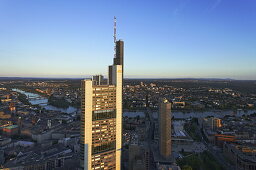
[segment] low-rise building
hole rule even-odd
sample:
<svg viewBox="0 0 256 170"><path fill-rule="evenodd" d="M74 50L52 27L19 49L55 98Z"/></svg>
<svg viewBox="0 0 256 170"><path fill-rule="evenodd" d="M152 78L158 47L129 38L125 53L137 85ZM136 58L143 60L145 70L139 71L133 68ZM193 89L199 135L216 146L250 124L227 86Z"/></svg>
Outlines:
<svg viewBox="0 0 256 170"><path fill-rule="evenodd" d="M11 126L6 126L2 128L2 131L3 135L9 136L13 136L18 134L19 130L19 129L18 125L9 125Z"/></svg>
<svg viewBox="0 0 256 170"><path fill-rule="evenodd" d="M226 157L231 161L233 162L236 167L236 170L252 170L256 169L256 156L255 158L256 151L256 147L251 145L245 145L235 144L225 143L223 148L223 152Z"/></svg>

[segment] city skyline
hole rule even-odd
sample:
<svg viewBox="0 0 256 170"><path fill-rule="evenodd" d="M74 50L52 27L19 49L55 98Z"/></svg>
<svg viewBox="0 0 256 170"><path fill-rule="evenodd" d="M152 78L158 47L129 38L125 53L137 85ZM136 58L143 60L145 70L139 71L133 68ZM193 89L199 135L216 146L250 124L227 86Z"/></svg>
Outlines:
<svg viewBox="0 0 256 170"><path fill-rule="evenodd" d="M256 80L255 56L256 30L255 12L256 2L250 0L246 1L238 0L231 2L220 0L212 0L192 2L188 0L184 1L172 1L150 2L146 1L134 2L124 2L113 1L109 2L99 1L95 2L47 1L30 1L22 2L5 0L0 2L0 17L2 21L0 29L1 40L0 45L0 77L28 77L83 78L87 75L98 74L106 75L107 71L103 66L108 63L113 55L113 32L112 20L115 15L117 20L118 37L126 40L125 49L126 56L125 61L125 78L227 78ZM98 68L92 68L95 64Z"/></svg>

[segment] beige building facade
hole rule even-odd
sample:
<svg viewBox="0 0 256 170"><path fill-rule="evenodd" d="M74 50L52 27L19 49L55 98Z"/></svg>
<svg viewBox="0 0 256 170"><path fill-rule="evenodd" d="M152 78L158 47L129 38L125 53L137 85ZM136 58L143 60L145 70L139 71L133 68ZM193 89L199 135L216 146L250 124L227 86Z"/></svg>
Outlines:
<svg viewBox="0 0 256 170"><path fill-rule="evenodd" d="M82 80L81 85L82 89L81 102L81 133L80 146L81 144L80 161L81 167L85 170L107 169L108 170L114 169L119 170L121 169L121 159L122 137L122 95L123 73L123 53L116 53L114 60L114 65L109 66L108 81L104 81L102 76L98 75L93 77L93 79L88 79ZM120 42L120 40L116 42Z"/></svg>
<svg viewBox="0 0 256 170"><path fill-rule="evenodd" d="M171 103L166 99L161 99L159 105L159 148L160 154L163 158L167 159L170 158L171 154Z"/></svg>

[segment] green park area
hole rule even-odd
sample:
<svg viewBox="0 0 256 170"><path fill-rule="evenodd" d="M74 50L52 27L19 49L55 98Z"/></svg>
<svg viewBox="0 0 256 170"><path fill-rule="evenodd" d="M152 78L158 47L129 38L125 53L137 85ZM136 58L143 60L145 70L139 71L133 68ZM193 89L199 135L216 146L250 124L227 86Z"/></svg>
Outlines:
<svg viewBox="0 0 256 170"><path fill-rule="evenodd" d="M184 125L184 128L191 138L196 141L201 141L201 138L199 133L198 132L198 122L197 124L198 120L195 118L192 119L192 120Z"/></svg>
<svg viewBox="0 0 256 170"><path fill-rule="evenodd" d="M183 170L224 170L224 169L215 159L209 152L205 151L203 153L195 154L193 154L185 156L177 161L177 163L181 168Z"/></svg>

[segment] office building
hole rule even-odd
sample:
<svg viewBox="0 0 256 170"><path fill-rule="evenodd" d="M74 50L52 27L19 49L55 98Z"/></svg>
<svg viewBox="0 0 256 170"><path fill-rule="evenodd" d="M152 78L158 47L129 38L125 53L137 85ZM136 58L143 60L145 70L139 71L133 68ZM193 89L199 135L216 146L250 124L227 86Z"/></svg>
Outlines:
<svg viewBox="0 0 256 170"><path fill-rule="evenodd" d="M137 143L133 143L129 145L129 155L128 170L149 170L150 168L150 152L149 148L144 145L140 145Z"/></svg>
<svg viewBox="0 0 256 170"><path fill-rule="evenodd" d="M215 131L222 127L222 120L220 118L212 117L208 117L206 118L202 118L200 121L202 122L202 126L207 129L209 129L213 131Z"/></svg>
<svg viewBox="0 0 256 170"><path fill-rule="evenodd" d="M96 75L92 77L92 79L94 83L94 85L99 85L103 84L103 79L104 79L103 75Z"/></svg>
<svg viewBox="0 0 256 170"><path fill-rule="evenodd" d="M122 71L123 71L124 55L124 41L120 40L119 40L115 42L116 46L115 44L115 58L113 60L114 65L121 65L122 67ZM109 66L109 84L112 84L112 66ZM122 74L122 80L123 78L123 72Z"/></svg>
<svg viewBox="0 0 256 170"><path fill-rule="evenodd" d="M117 42L116 40L116 55L114 59L114 64L117 65L121 65L123 66L124 49L124 42L122 40L118 40Z"/></svg>
<svg viewBox="0 0 256 170"><path fill-rule="evenodd" d="M104 84L101 83L102 76L96 76L92 79L87 79L82 81L81 116L81 165L85 170L96 169L112 169L121 170L121 158L122 136L122 94L123 72L123 41L116 41L116 54L114 60L114 64L109 67L109 76L108 83Z"/></svg>
<svg viewBox="0 0 256 170"><path fill-rule="evenodd" d="M171 103L166 99L161 99L159 105L159 147L160 155L165 159L166 159L170 158L171 154Z"/></svg>

